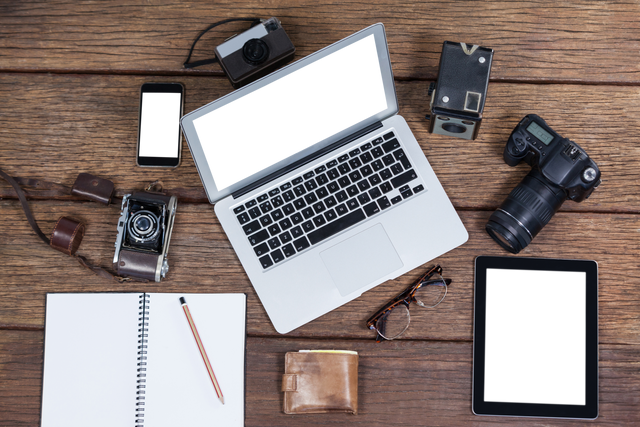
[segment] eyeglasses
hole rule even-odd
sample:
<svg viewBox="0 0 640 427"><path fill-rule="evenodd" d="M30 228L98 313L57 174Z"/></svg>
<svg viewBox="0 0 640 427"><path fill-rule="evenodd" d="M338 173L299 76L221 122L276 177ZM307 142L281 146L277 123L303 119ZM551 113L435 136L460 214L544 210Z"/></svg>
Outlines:
<svg viewBox="0 0 640 427"><path fill-rule="evenodd" d="M409 306L412 301L419 306L425 308L433 308L440 304L447 294L447 286L451 283L451 279L445 279L441 276L442 268L438 265L432 267L408 288L386 304L367 320L366 324L369 329L376 330L378 334L376 338L377 343L383 339L390 340L397 338L405 332L409 325L410 321Z"/></svg>

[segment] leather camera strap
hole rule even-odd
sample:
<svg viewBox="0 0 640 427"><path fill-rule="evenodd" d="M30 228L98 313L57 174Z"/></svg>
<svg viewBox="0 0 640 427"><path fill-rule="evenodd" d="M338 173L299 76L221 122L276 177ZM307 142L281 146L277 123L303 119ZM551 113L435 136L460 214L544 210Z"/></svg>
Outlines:
<svg viewBox="0 0 640 427"><path fill-rule="evenodd" d="M114 274L101 267L91 264L85 257L75 254L82 240L84 233L84 225L80 222L67 217L60 217L55 226L52 232L51 239L46 236L39 227L30 209L24 192L20 186L19 182L24 185L36 188L50 189L54 189L66 188L68 193L69 188L55 183L34 179L13 178L0 169L0 176L10 184L14 189L21 203L24 212L31 227L41 240L53 248L75 258L82 266L90 270L94 273L102 277L114 280L121 283L130 281L147 282L149 280L130 277L122 277Z"/></svg>

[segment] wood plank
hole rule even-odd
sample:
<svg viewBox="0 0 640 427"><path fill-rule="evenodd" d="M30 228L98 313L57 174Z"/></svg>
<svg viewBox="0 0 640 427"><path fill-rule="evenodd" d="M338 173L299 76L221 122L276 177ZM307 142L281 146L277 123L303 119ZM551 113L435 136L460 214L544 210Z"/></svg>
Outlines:
<svg viewBox="0 0 640 427"><path fill-rule="evenodd" d="M475 142L428 133L426 90L429 82L398 82L396 86L401 110L455 206L464 209L495 209L531 168L523 164L513 169L504 163L501 153L513 128L524 115L533 112L542 116L561 134L578 142L601 167L604 184L584 203L566 202L561 209L567 211L640 212L640 200L629 187L640 179L640 146L634 142L640 130L640 87L553 85L491 84L480 135ZM88 172L114 180L119 196L141 188L156 179L162 179L167 189L178 188L186 189L190 201L206 202L206 196L186 143L182 151L182 164L176 169L164 170L135 167L139 94L139 87L145 80L180 81L186 85L186 111L191 111L229 92L227 82L220 78L154 78L134 76L97 76L22 74L0 74L0 95L5 101L0 107L0 165L10 175L45 179L71 186L79 172ZM0 181L0 197L16 197L8 184ZM61 197L58 193L45 192L42 198Z"/></svg>
<svg viewBox="0 0 640 427"><path fill-rule="evenodd" d="M1 201L0 209L0 256L4 271L0 278L0 327L43 328L45 292L147 291L152 292L246 292L248 296L248 334L278 336L267 316L213 212L208 205L180 204L176 219L169 258L171 268L167 279L159 284L119 284L96 276L78 265L76 261L45 246L31 230L17 201ZM640 304L640 269L637 263L640 219L638 215L558 213L521 256L597 260L600 270L600 340L604 343L640 343L640 323L636 309ZM462 211L461 217L470 235L468 243L434 260L443 266L446 277L453 279L446 301L432 311L412 307L413 320L404 337L412 339L472 340L473 286L473 261L477 255L509 255L491 240L483 229L491 212L474 212ZM61 214L84 220L89 225L79 253L109 269L113 254L119 208L115 206L106 207L91 203L57 202L31 203L40 226L47 234ZM363 326L367 318L380 306L400 292L419 276L425 266L377 287L355 300L288 334L297 337L354 337L373 340L374 335Z"/></svg>
<svg viewBox="0 0 640 427"><path fill-rule="evenodd" d="M297 426L301 423L312 426L337 425L387 426L404 425L456 426L515 425L515 418L473 416L471 412L472 343L409 341L378 344L372 341L342 340L335 341L261 338L247 338L246 403L246 426L268 425ZM285 415L282 411L281 375L284 371L284 353L308 348L321 349L345 349L359 351L359 415L329 414L297 416ZM0 404L0 426L25 426L39 424L44 333L40 331L14 331L0 330ZM640 371L636 368L640 362L640 345L600 345L600 417L592 425L630 425L640 422L640 412L635 398L640 390ZM518 419L516 424L524 426L582 426L585 422L533 419Z"/></svg>
<svg viewBox="0 0 640 427"><path fill-rule="evenodd" d="M530 4L497 1L448 3L433 0L407 4L394 1L359 2L349 1L329 5L311 1L299 2L290 0L263 2L255 0L239 3L231 0L172 4L168 2L124 2L120 1L80 3L68 0L44 3L31 1L10 2L0 6L0 69L5 70L153 73L185 73L182 67L192 41L203 28L219 20L239 16L279 17L297 49L296 58L301 58L364 27L381 21L385 24L395 73L398 78L434 79L436 75L443 40L471 42L496 49L492 78L499 80L640 82L640 63L628 59L637 57L639 42L635 36L640 30L638 3L632 1L600 3L583 0L569 3L542 1ZM233 25L205 37L196 50L194 59L211 58L215 46L234 33L242 31L247 26ZM220 74L218 66L208 66L194 73Z"/></svg>

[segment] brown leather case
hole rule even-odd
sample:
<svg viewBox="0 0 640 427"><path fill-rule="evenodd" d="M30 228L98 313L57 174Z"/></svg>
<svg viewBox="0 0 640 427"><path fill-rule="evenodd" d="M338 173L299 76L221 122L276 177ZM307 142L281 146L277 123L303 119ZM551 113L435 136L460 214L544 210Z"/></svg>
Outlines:
<svg viewBox="0 0 640 427"><path fill-rule="evenodd" d="M107 205L110 203L114 190L114 185L112 181L100 178L87 173L80 173L77 178L71 190L71 194L80 197L90 200L99 202Z"/></svg>
<svg viewBox="0 0 640 427"><path fill-rule="evenodd" d="M159 258L158 254L145 253L126 249L121 249L118 263L114 263L114 267L119 275L140 277L151 281L155 281Z"/></svg>
<svg viewBox="0 0 640 427"><path fill-rule="evenodd" d="M66 217L60 217L55 226L52 232L50 240L50 246L55 249L60 251L68 255L74 255L78 249L84 235L85 227L82 223Z"/></svg>
<svg viewBox="0 0 640 427"><path fill-rule="evenodd" d="M283 409L286 414L336 413L348 413L357 414L358 398L357 382L358 378L358 357L356 353L311 352L288 352L285 356L285 374L283 375L282 388L284 395Z"/></svg>

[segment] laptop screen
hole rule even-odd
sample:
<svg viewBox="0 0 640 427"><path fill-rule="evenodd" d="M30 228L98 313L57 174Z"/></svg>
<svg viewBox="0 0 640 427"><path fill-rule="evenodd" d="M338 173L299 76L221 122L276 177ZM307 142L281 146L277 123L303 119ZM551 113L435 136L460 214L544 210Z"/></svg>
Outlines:
<svg viewBox="0 0 640 427"><path fill-rule="evenodd" d="M377 46L374 34L370 34L298 69L229 102L193 120L193 126L217 191L221 192L260 172L353 126L382 113L389 109Z"/></svg>

